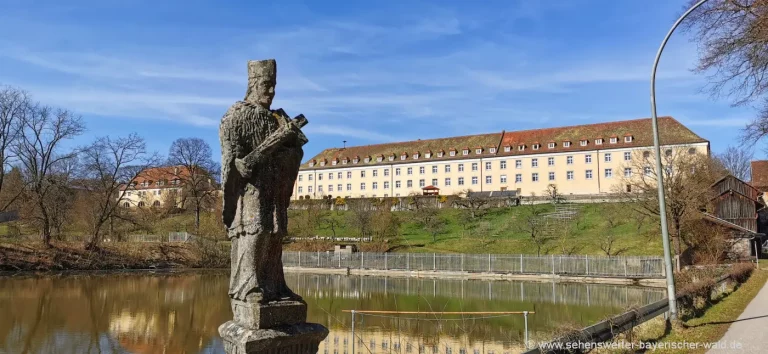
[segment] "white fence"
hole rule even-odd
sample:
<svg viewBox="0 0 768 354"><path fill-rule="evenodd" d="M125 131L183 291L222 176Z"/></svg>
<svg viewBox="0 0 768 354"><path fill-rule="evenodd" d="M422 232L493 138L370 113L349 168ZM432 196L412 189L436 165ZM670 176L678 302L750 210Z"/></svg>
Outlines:
<svg viewBox="0 0 768 354"><path fill-rule="evenodd" d="M543 256L521 255L472 254L370 253L293 252L284 252L282 258L284 267L326 268L421 271L479 272L514 274L547 274L636 278L664 278L664 265L662 257L652 256L628 256L620 257L551 255Z"/></svg>
<svg viewBox="0 0 768 354"><path fill-rule="evenodd" d="M163 242L163 237L159 235L128 235L123 238L128 242ZM170 232L168 236L167 242L186 242L194 240L195 236L186 232Z"/></svg>

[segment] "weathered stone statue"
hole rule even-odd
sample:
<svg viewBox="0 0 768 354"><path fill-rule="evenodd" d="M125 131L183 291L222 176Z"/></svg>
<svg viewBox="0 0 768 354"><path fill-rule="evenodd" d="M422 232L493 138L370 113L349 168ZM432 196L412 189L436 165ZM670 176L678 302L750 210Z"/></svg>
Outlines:
<svg viewBox="0 0 768 354"><path fill-rule="evenodd" d="M270 110L276 84L276 60L264 60L248 62L248 87L245 100L234 103L222 119L220 129L222 156L222 177L224 198L223 217L232 244L231 257L232 264L229 291L234 319L218 328L228 354L267 353L316 353L318 345L328 334L328 330L320 325L306 323L307 307L301 297L293 293L285 283L282 261L282 244L288 225L287 209L303 155L303 146L308 140L300 129L308 123L302 114L291 120L282 109Z"/></svg>

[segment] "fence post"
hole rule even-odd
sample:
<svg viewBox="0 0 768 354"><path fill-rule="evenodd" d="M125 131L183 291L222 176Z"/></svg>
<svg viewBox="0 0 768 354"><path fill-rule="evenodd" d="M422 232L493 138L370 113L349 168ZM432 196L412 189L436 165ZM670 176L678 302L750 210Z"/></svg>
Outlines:
<svg viewBox="0 0 768 354"><path fill-rule="evenodd" d="M301 267L301 251L299 251L298 254L298 266Z"/></svg>
<svg viewBox="0 0 768 354"><path fill-rule="evenodd" d="M524 311L525 332L524 341L524 346L527 350L528 348L528 311Z"/></svg>
<svg viewBox="0 0 768 354"><path fill-rule="evenodd" d="M488 254L488 269L489 273L492 272L491 255L492 254Z"/></svg>
<svg viewBox="0 0 768 354"><path fill-rule="evenodd" d="M552 270L552 274L555 275L555 266L554 255L551 255Z"/></svg>
<svg viewBox="0 0 768 354"><path fill-rule="evenodd" d="M436 271L436 253L433 253L433 271Z"/></svg>
<svg viewBox="0 0 768 354"><path fill-rule="evenodd" d="M626 257L624 259L624 264L625 278L628 277L628 267L627 263L628 261Z"/></svg>
<svg viewBox="0 0 768 354"><path fill-rule="evenodd" d="M523 266L523 254L520 254L520 272L522 275L524 267Z"/></svg>
<svg viewBox="0 0 768 354"><path fill-rule="evenodd" d="M464 258L465 256L462 252L461 257L461 271L464 272Z"/></svg>
<svg viewBox="0 0 768 354"><path fill-rule="evenodd" d="M361 264L360 269L364 269L364 252L361 252Z"/></svg>
<svg viewBox="0 0 768 354"><path fill-rule="evenodd" d="M387 261L388 261L387 257L387 253L385 251L384 256L385 263L384 268L386 271L388 268L388 266Z"/></svg>
<svg viewBox="0 0 768 354"><path fill-rule="evenodd" d="M320 251L317 251L317 267L320 268L321 260L320 262L321 255Z"/></svg>
<svg viewBox="0 0 768 354"><path fill-rule="evenodd" d="M410 271L410 253L406 253L407 259L407 270Z"/></svg>
<svg viewBox="0 0 768 354"><path fill-rule="evenodd" d="M585 255L586 269L586 274L588 277L589 273L589 262L588 255Z"/></svg>
<svg viewBox="0 0 768 354"><path fill-rule="evenodd" d="M338 267L341 268L341 253L338 253Z"/></svg>

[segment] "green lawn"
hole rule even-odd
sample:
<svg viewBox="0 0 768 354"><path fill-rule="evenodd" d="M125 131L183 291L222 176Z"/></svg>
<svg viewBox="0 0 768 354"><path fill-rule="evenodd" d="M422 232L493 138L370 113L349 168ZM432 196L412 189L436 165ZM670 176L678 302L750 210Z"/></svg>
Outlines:
<svg viewBox="0 0 768 354"><path fill-rule="evenodd" d="M404 246L397 251L435 253L514 253L536 254L537 248L529 236L521 227L524 222L525 206L517 207L491 209L482 217L472 223L472 228L462 225L462 215L465 211L452 208L440 209L439 214L445 221L445 225L435 238L422 225L413 212L394 212L402 222L395 243ZM647 218L643 219L634 217L634 213L621 204L581 204L579 215L570 221L557 224L546 236L550 238L541 248L541 254L561 254L566 253L600 255L607 254L599 247L606 242L606 234L611 234L615 238L611 254L622 249L620 255L658 255L663 252L656 219ZM336 236L358 237L360 233L349 224L350 212L326 211L326 218L329 214L343 222L336 230ZM290 212L292 231L307 219L307 210L294 210ZM311 234L322 236L333 236L332 231L323 222L318 222ZM544 205L545 211L550 212L555 210L552 205ZM612 228L609 219L614 223Z"/></svg>

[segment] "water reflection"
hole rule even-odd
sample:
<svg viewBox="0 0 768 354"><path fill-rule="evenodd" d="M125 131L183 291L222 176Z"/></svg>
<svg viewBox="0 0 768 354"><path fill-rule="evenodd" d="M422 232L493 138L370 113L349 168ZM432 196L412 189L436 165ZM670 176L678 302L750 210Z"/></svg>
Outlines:
<svg viewBox="0 0 768 354"><path fill-rule="evenodd" d="M226 291L228 284L226 271L209 272L76 274L49 276L0 277L0 353L221 353L222 349L216 328L231 317ZM529 327L536 335L544 337L561 323L588 324L629 306L659 300L663 295L661 290L597 285L564 284L370 277L287 273L286 277L292 288L310 303L309 320L329 326L331 334L321 348L321 352L342 353L351 349L349 330L351 318L340 310L349 309L423 311L497 311L536 310L536 315L530 317ZM419 321L397 318L365 316L357 319L358 352L422 352L459 353L462 347L468 353L495 351L499 354L518 348L524 326L522 316L504 317L479 320L423 318Z"/></svg>

